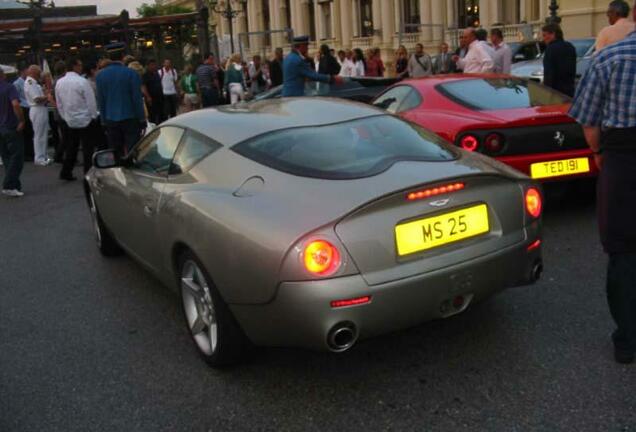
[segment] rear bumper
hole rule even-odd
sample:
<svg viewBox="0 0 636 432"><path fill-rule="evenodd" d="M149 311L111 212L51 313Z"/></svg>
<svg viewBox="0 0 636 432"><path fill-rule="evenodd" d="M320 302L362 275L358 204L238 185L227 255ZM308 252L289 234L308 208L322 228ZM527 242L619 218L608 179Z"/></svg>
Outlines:
<svg viewBox="0 0 636 432"><path fill-rule="evenodd" d="M292 282L282 283L274 300L267 305L230 305L234 315L251 341L260 346L289 346L323 350L328 350L327 334L337 324L345 322L354 324L361 339L410 327L426 321L446 317L455 313L442 312L442 305L447 305L459 296L469 299L471 303L485 299L506 288L534 283L533 270L541 261L541 248L528 251L528 246L536 241L536 236L528 241L480 258L450 267L381 285L369 286L360 275L320 281ZM372 295L371 303L333 310L330 301L355 298ZM461 312L467 305L453 312Z"/></svg>
<svg viewBox="0 0 636 432"><path fill-rule="evenodd" d="M574 150L560 152L536 154L517 156L503 157L495 158L499 161L508 165L531 177L531 164L538 163L555 161L587 157L589 160L591 172L581 174L561 176L538 180L543 182L548 181L563 180L567 180L584 177L596 177L598 174L598 168L594 160L592 151L588 149Z"/></svg>

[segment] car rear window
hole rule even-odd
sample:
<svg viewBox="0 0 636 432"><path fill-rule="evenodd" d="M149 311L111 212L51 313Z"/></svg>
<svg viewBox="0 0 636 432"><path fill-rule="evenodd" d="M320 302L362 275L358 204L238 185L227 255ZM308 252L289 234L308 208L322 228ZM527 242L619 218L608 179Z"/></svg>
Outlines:
<svg viewBox="0 0 636 432"><path fill-rule="evenodd" d="M514 78L485 78L483 79L467 79L438 85L437 89L443 94L454 101L474 110L495 110L520 109L534 107L566 104L572 102L569 97L533 81Z"/></svg>
<svg viewBox="0 0 636 432"><path fill-rule="evenodd" d="M272 168L298 176L328 179L352 179L373 176L385 171L398 161L446 161L454 159L455 155L443 141L432 133L392 116L383 115L317 127L302 127L272 132L235 145L232 150L250 159Z"/></svg>

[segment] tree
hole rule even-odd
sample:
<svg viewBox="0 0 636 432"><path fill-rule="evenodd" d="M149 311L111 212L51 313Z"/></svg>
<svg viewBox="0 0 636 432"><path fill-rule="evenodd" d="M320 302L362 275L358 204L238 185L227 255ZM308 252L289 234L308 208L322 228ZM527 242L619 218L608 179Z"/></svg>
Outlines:
<svg viewBox="0 0 636 432"><path fill-rule="evenodd" d="M189 8L181 6L169 5L164 5L160 4L155 0L155 3L144 3L139 7L137 9L137 14L141 17L145 18L155 16L171 15L175 14L188 13L193 12L193 10Z"/></svg>

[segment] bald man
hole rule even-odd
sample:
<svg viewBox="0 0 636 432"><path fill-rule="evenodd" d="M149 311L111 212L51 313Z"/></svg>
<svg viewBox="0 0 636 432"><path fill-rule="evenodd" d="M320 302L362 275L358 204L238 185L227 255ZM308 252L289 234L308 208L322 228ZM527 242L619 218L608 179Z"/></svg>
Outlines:
<svg viewBox="0 0 636 432"><path fill-rule="evenodd" d="M468 47L468 51L466 55L463 59L456 55L452 58L456 64L458 69L462 70L466 73L489 73L494 71L494 61L491 55L477 38L476 29L471 27L464 30L464 40Z"/></svg>
<svg viewBox="0 0 636 432"><path fill-rule="evenodd" d="M33 126L34 138L33 136L34 148L34 164L41 166L48 166L52 161L48 158L47 149L48 145L49 119L47 104L47 98L39 82L41 75L41 69L36 65L31 65L28 69L24 87L25 97L29 106L29 115Z"/></svg>

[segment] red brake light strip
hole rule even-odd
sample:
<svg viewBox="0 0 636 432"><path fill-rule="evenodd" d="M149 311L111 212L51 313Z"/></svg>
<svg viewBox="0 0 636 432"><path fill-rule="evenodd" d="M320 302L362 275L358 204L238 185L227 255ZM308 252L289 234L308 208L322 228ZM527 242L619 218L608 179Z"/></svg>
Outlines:
<svg viewBox="0 0 636 432"><path fill-rule="evenodd" d="M340 308L344 307L360 305L368 303L371 301L371 296L363 296L365 297L353 298L355 299L339 300L331 301L330 305L333 308Z"/></svg>
<svg viewBox="0 0 636 432"><path fill-rule="evenodd" d="M440 195L459 191L465 188L465 183L455 183L451 184L433 188L410 193L407 195L407 199L410 201L420 200Z"/></svg>

